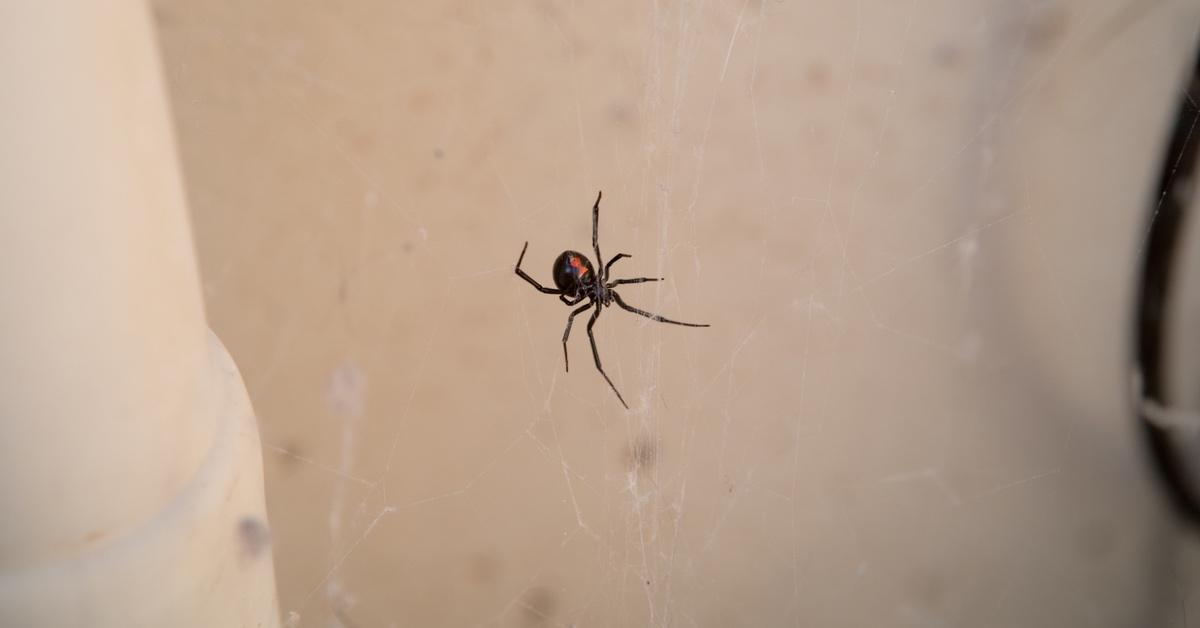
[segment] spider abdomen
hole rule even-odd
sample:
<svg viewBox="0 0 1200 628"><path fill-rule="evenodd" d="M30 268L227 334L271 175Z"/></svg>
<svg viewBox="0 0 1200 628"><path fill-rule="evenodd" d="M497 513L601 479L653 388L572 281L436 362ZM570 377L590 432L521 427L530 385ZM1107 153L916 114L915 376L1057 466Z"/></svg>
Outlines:
<svg viewBox="0 0 1200 628"><path fill-rule="evenodd" d="M554 263L553 272L553 279L559 290L572 295L578 294L583 288L594 283L595 279L595 271L588 258L578 252L569 250L560 254Z"/></svg>

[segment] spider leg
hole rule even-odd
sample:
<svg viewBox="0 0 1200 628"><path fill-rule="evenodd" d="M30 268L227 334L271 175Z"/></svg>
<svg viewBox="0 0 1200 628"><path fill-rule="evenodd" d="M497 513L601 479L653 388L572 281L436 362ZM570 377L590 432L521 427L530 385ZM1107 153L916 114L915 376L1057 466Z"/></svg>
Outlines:
<svg viewBox="0 0 1200 628"><path fill-rule="evenodd" d="M605 286L610 288L614 286L626 284L634 284L664 280L664 278L644 278L620 279L610 282Z"/></svg>
<svg viewBox="0 0 1200 628"><path fill-rule="evenodd" d="M590 301L590 302L576 309L569 314L568 319L562 340L563 344L565 370L569 373L569 361L567 347L567 343L572 326L574 317L578 314L585 311L594 305L595 301Z"/></svg>
<svg viewBox="0 0 1200 628"><path fill-rule="evenodd" d="M596 310L591 316L587 327L588 334L597 369L609 384L612 389L625 408L630 409L624 400L620 393L602 367L593 332L593 327L602 309L598 306Z"/></svg>
<svg viewBox="0 0 1200 628"><path fill-rule="evenodd" d="M559 298L565 305L572 306L578 303L585 298L585 294L580 294L576 296L573 300L566 296L566 294L560 294Z"/></svg>
<svg viewBox="0 0 1200 628"><path fill-rule="evenodd" d="M528 246L528 242L526 242L522 250L515 268L516 274L528 282L541 292L549 294L563 294L560 290L548 288L544 287L534 279L525 273L520 267Z"/></svg>
<svg viewBox="0 0 1200 628"><path fill-rule="evenodd" d="M692 327L708 327L711 325L705 324L698 324L682 322L673 320L630 306L624 302L620 296L614 290L609 292L619 306L623 309L647 318L660 322Z"/></svg>
<svg viewBox="0 0 1200 628"><path fill-rule="evenodd" d="M602 257L598 244L598 221L599 203L602 195L602 191L599 191L593 209L593 246L595 251L597 264L601 263Z"/></svg>
<svg viewBox="0 0 1200 628"><path fill-rule="evenodd" d="M612 265L617 261L623 258L629 258L633 256L624 253L620 253L615 256L604 266L603 279L606 280L609 275L609 270Z"/></svg>

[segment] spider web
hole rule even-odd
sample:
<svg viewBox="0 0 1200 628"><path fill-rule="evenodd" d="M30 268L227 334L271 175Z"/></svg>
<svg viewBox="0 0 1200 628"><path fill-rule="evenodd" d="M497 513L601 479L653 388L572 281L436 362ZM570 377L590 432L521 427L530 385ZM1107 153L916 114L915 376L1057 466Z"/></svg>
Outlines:
<svg viewBox="0 0 1200 628"><path fill-rule="evenodd" d="M1174 573L1174 546L1128 434L1117 370L1123 277L1131 267L1142 173L1129 164L1153 163L1156 114L1130 93L1172 100L1167 78L1196 31L1198 8L1187 2L656 2L619 8L556 2L502 7L490 3L249 6L233 2L196 5L156 2L213 327L239 362L260 418L281 610L287 626L528 625L1045 625L1178 623L1196 594L1142 573ZM590 253L591 201L601 188L600 250L633 255L613 266L613 277L665 277L667 281L620 288L629 304L679 320L713 324L704 330L662 325L608 307L594 328L603 364L632 409L625 411L592 365L582 317L571 332L572 371L563 372L560 339L568 310L511 273L526 239L525 271L550 286L550 261L565 248Z"/></svg>

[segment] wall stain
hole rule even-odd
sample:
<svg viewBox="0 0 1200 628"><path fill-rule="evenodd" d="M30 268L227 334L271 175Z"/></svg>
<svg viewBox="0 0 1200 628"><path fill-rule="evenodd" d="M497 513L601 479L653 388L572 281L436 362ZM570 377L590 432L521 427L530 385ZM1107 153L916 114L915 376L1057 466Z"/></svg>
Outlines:
<svg viewBox="0 0 1200 628"><path fill-rule="evenodd" d="M557 597L551 589L539 586L531 588L522 598L521 604L524 614L526 625L537 625L549 623L557 605Z"/></svg>
<svg viewBox="0 0 1200 628"><path fill-rule="evenodd" d="M625 449L623 456L625 465L628 470L648 470L653 468L657 463L659 456L659 451L655 438L649 435L639 435Z"/></svg>
<svg viewBox="0 0 1200 628"><path fill-rule="evenodd" d="M269 530L263 520L255 516L249 515L244 517L237 523L237 536L244 556L255 558L261 555L269 548L271 543Z"/></svg>

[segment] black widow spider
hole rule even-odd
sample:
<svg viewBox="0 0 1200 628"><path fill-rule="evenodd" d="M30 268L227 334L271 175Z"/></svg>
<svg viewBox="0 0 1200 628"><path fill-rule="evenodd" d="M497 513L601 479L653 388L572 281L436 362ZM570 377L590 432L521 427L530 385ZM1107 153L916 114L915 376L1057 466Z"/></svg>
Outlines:
<svg viewBox="0 0 1200 628"><path fill-rule="evenodd" d="M564 304L572 306L586 298L590 301L569 314L562 340L563 344L565 368L569 372L569 359L567 353L567 343L574 317L592 307L597 306L588 322L587 330L596 366L625 408L629 408L620 393L602 367L593 332L593 327L604 307L610 306L614 302L623 309L655 321L691 327L709 327L709 325L689 323L672 320L631 306L625 303L614 288L619 285L658 281L664 278L642 278L608 280L610 267L617 261L632 256L621 252L606 263L598 279L589 258L578 252L570 250L562 252L554 262L553 277L557 289L544 287L521 269L521 264L528 245L526 241L515 268L514 272L541 292L549 294L557 294ZM597 197L592 211L593 217L592 241L597 261L603 260L598 245L598 214L602 191Z"/></svg>

